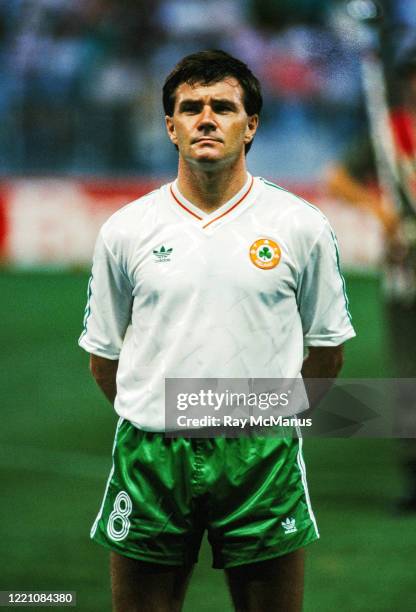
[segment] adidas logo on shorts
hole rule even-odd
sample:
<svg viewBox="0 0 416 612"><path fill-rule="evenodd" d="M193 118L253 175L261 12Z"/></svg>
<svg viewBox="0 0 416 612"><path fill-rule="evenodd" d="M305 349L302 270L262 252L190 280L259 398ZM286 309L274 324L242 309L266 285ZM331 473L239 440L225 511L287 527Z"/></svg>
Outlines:
<svg viewBox="0 0 416 612"><path fill-rule="evenodd" d="M296 521L293 517L289 518L289 517L285 519L287 520L281 522L281 524L283 528L286 535L289 534L297 532Z"/></svg>

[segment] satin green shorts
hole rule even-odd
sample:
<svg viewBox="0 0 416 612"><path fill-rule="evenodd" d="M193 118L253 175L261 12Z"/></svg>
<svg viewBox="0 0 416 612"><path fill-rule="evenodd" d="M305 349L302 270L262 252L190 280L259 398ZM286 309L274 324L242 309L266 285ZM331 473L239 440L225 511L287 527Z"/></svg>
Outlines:
<svg viewBox="0 0 416 612"><path fill-rule="evenodd" d="M304 546L320 537L310 502L302 453L302 441L295 438L254 437L228 438L166 438L163 433L152 433L139 430L128 421L120 419L117 427L113 450L113 463L100 510L91 530L91 538L119 554L146 562L176 566L185 566L196 562L205 529L212 547L214 568L226 568L274 558Z"/></svg>

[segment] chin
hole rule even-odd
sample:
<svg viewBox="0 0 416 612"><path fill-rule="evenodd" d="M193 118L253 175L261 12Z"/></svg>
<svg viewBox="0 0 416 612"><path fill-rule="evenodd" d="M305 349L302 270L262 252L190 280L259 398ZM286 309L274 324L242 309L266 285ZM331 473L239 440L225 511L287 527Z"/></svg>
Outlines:
<svg viewBox="0 0 416 612"><path fill-rule="evenodd" d="M197 165L212 165L220 163L224 161L223 158L217 157L218 156L206 155L203 155L195 157L189 158L188 157L187 161L192 164Z"/></svg>

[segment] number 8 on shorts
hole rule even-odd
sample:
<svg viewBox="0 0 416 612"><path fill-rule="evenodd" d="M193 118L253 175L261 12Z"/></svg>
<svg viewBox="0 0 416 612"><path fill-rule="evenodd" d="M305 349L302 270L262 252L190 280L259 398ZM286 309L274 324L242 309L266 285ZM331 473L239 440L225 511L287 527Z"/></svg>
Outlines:
<svg viewBox="0 0 416 612"><path fill-rule="evenodd" d="M132 502L128 494L124 491L120 491L115 499L112 512L110 513L107 525L107 533L110 538L115 541L120 541L127 537L130 527L129 517L132 511Z"/></svg>

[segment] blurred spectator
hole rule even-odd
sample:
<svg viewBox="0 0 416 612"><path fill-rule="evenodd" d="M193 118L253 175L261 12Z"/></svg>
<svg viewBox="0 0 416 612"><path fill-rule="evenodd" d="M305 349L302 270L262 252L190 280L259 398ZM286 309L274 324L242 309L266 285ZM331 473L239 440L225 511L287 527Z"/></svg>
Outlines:
<svg viewBox="0 0 416 612"><path fill-rule="evenodd" d="M385 129L391 133L394 152L388 176L389 193L382 194L377 184L377 179L384 175L381 155L375 156L370 138L360 134L350 146L341 160L328 171L328 185L332 194L355 206L369 210L379 219L384 228L385 258L385 283L392 369L396 378L414 378L416 374L415 346L416 342L416 131L416 46L400 55L396 68L397 74L401 77L399 103L390 113ZM397 418L398 433L402 439L401 463L405 479L405 494L397 501L397 511L416 513L416 399L399 384L397 388ZM392 193L396 195L398 202L391 201ZM380 144L386 150L387 142Z"/></svg>
<svg viewBox="0 0 416 612"><path fill-rule="evenodd" d="M160 76L168 71L179 57L202 48L223 48L244 58L259 74L265 84L264 133L260 132L250 157L251 167L289 178L305 180L317 177L324 164L339 151L349 132L358 125L359 83L356 57L334 27L334 14L343 7L343 3L328 4L320 0L303 0L297 3L254 0L160 0L150 3L138 0L11 0L0 4L0 45L2 89L0 93L0 112L3 120L0 130L0 170L4 173L167 173L173 170L174 156L165 141L160 120L162 109L159 98ZM411 11L401 1L392 12L397 23L409 23ZM296 157L289 158L281 144L296 147Z"/></svg>

